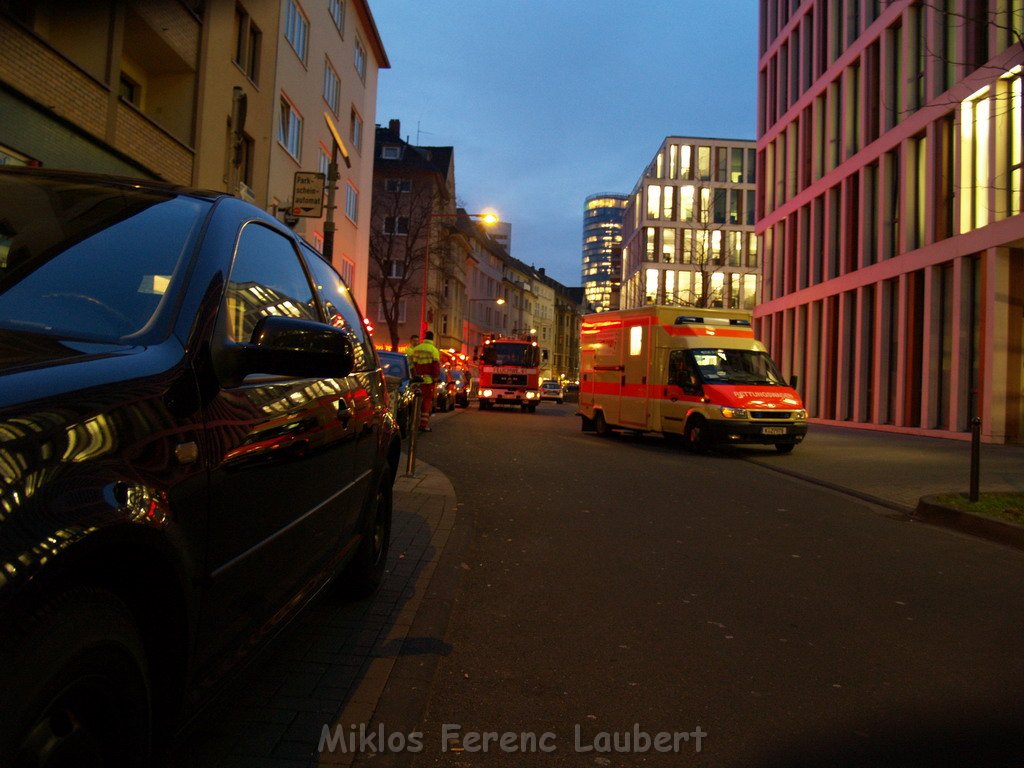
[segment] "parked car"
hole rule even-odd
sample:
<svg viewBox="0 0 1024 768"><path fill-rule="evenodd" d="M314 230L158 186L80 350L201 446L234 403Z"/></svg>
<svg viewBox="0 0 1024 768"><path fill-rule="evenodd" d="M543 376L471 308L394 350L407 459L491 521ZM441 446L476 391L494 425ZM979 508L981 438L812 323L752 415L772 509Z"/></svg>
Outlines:
<svg viewBox="0 0 1024 768"><path fill-rule="evenodd" d="M454 385L454 402L456 406L468 408L469 398L472 380L469 371L461 369L454 369L450 371L450 378Z"/></svg>
<svg viewBox="0 0 1024 768"><path fill-rule="evenodd" d="M438 412L444 412L454 410L455 404L455 384L451 377L449 369L442 367L439 377L435 383L434 397L435 399L434 410Z"/></svg>
<svg viewBox="0 0 1024 768"><path fill-rule="evenodd" d="M408 428L412 421L417 393L412 381L410 361L406 354L400 352L384 351L377 351L387 384L392 411L400 428L401 435L405 437L408 433Z"/></svg>
<svg viewBox="0 0 1024 768"><path fill-rule="evenodd" d="M561 384L555 380L549 380L542 383L540 389L540 400L554 400L560 404L564 401L564 390Z"/></svg>
<svg viewBox="0 0 1024 768"><path fill-rule="evenodd" d="M31 169L0 169L0 563L0 764L148 766L152 736L165 737L330 580L358 594L372 591L382 578L391 534L392 493L401 447L397 428L385 402L385 382L351 293L330 264L286 227L258 208L224 194L191 191L155 183Z"/></svg>

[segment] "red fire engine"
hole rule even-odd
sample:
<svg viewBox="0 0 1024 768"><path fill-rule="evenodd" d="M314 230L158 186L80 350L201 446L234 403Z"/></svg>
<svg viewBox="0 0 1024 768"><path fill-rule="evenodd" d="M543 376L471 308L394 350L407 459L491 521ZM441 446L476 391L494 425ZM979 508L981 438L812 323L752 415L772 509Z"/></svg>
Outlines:
<svg viewBox="0 0 1024 768"><path fill-rule="evenodd" d="M493 338L485 340L481 357L478 394L480 410L491 409L496 404L519 405L524 412L534 412L540 399L539 386L539 365L540 357L537 342L530 339Z"/></svg>

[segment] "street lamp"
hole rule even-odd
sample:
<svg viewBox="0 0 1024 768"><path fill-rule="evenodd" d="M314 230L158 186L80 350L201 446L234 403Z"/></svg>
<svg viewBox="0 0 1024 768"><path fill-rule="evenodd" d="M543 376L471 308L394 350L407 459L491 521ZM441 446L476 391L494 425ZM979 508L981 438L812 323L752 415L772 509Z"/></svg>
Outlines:
<svg viewBox="0 0 1024 768"><path fill-rule="evenodd" d="M328 262L332 262L335 231L334 211L335 207L335 192L339 176L337 158L340 151L347 167L351 169L351 160L347 149L328 112L324 111L324 117L332 137L332 148L330 162L328 168L326 217L324 222L323 243L323 255Z"/></svg>
<svg viewBox="0 0 1024 768"><path fill-rule="evenodd" d="M476 220L487 225L493 225L499 221L498 215L491 211L469 214L461 212L447 213L439 213L431 211L427 217L427 233L425 247L421 304L420 334L423 338L428 330L426 316L428 292L428 280L430 261L430 244L433 219L456 218L464 217L471 220ZM503 299L497 303L504 303Z"/></svg>

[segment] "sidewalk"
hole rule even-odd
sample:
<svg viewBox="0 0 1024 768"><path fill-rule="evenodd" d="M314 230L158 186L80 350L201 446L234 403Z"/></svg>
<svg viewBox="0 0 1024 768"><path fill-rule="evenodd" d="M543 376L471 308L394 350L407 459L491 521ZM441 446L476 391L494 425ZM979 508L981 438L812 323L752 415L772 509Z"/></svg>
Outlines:
<svg viewBox="0 0 1024 768"><path fill-rule="evenodd" d="M855 495L897 510L909 513L915 510L921 497L937 494L967 492L970 484L970 440L966 441L810 424L806 440L789 455L748 453L744 458L772 469ZM980 492L1024 492L1024 446L982 444L980 454Z"/></svg>

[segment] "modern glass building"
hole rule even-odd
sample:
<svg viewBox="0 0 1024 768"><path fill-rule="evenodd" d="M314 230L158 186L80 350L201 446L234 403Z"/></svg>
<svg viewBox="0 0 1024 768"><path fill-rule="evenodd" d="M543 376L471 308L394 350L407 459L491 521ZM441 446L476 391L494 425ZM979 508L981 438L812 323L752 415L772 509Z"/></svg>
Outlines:
<svg viewBox="0 0 1024 768"><path fill-rule="evenodd" d="M671 136L666 138L631 193L623 229L623 280L620 303L623 309L651 304L752 309L757 300L760 266L755 235L755 141L749 140Z"/></svg>
<svg viewBox="0 0 1024 768"><path fill-rule="evenodd" d="M623 219L628 198L624 195L602 194L589 196L586 200L584 213L582 281L585 303L598 312L619 309L618 301L621 278L621 247Z"/></svg>
<svg viewBox="0 0 1024 768"><path fill-rule="evenodd" d="M1024 5L1000 0L960 2L829 0L761 0L758 127L758 234L764 259L763 296L754 314L759 333L786 374L797 374L810 414L818 421L884 430L966 438L973 418L980 416L984 441L1024 442L1024 222L1022 211L1022 85Z"/></svg>

